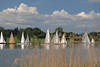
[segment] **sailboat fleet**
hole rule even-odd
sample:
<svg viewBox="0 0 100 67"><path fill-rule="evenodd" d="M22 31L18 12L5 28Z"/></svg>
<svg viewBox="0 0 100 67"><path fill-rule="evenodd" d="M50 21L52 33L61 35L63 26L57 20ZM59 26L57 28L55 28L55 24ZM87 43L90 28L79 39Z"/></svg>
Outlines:
<svg viewBox="0 0 100 67"><path fill-rule="evenodd" d="M66 41L65 32L60 40L60 37L59 39L58 31L56 31L55 35L51 38L49 30L49 28L46 33L45 41L44 42L44 46L46 49L50 49L50 47L55 47L56 49L61 48L66 48L67 44L67 39ZM86 32L83 34L82 41L84 47L89 47L94 46L95 42L96 41L92 38L90 42L90 40L87 32ZM29 37L28 34L25 40L24 33L25 32L22 32L21 41L20 46L21 44L21 49L24 49L26 45L27 47L30 43ZM3 49L4 45L5 47L6 42L3 36L3 34L1 31L0 38L0 49ZM14 38L13 33L11 33L10 40L9 39L9 44L15 44L15 42Z"/></svg>
<svg viewBox="0 0 100 67"><path fill-rule="evenodd" d="M49 30L48 28L45 39L45 43L44 43L46 48L49 49L51 48L49 47L55 47L57 49L61 47L61 45L64 49L66 47L67 43L65 36L65 34L63 34L61 41L60 43L60 41L59 34L58 36L58 31L56 31L56 33L51 40Z"/></svg>
<svg viewBox="0 0 100 67"><path fill-rule="evenodd" d="M29 37L27 33L27 37L25 41L24 32L22 32L21 43L21 49L24 49L26 45L26 48L30 43Z"/></svg>
<svg viewBox="0 0 100 67"><path fill-rule="evenodd" d="M82 42L84 47L89 47L94 46L95 42L96 41L92 38L91 42L90 40L87 32L85 32L82 38Z"/></svg>
<svg viewBox="0 0 100 67"><path fill-rule="evenodd" d="M21 48L22 49L24 49L26 45L29 45L30 43L29 37L28 34L26 39L25 41L24 32L22 32L21 43L20 42ZM6 43L6 42L3 36L3 33L1 31L0 42L0 49L3 49ZM15 43L14 37L12 32L9 40L9 45L14 45Z"/></svg>
<svg viewBox="0 0 100 67"><path fill-rule="evenodd" d="M49 30L47 30L45 41L45 42L47 49L51 47L49 46L53 46L51 45L56 46L56 49L60 47L63 48L65 48L67 45L67 41L64 33L61 39L61 42L59 37L58 34L57 30L56 33L51 40ZM86 31L83 35L82 40L82 46L87 47L85 48L89 47L87 48L94 46L95 42L96 41L92 38L90 42L90 40L87 32ZM49 43L49 44L48 45L48 43Z"/></svg>

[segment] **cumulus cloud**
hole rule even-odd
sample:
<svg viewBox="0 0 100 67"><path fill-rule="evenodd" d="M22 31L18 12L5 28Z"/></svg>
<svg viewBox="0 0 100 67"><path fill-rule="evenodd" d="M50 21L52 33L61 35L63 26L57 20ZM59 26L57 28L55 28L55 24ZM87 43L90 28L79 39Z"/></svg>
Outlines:
<svg viewBox="0 0 100 67"><path fill-rule="evenodd" d="M86 13L85 15L85 12L82 12L78 14L75 16L79 16L84 18L88 18L89 17Z"/></svg>
<svg viewBox="0 0 100 67"><path fill-rule="evenodd" d="M38 14L37 8L35 7L30 7L27 5L23 3L21 3L18 8L14 7L16 8L9 8L5 10L2 11L6 13L12 12L23 13L27 13Z"/></svg>
<svg viewBox="0 0 100 67"><path fill-rule="evenodd" d="M95 13L94 11L90 11L90 12L86 14L85 12L81 12L77 14L74 15L64 10L57 10L52 12L52 14L40 14L37 9L37 8L32 6L32 7L29 6L23 3L22 3L16 8L17 7L13 8L10 8L6 9L1 12L0 13L0 26L2 26L7 28L22 27L20 28L31 27L38 27L44 30L46 30L48 28L52 30L56 30L54 29L60 26L63 27L65 31L76 31L76 29L81 29L82 27L82 29L86 27L87 28L89 28L89 30L91 30L90 27L91 28L95 26L95 24L100 25L100 13Z"/></svg>
<svg viewBox="0 0 100 67"><path fill-rule="evenodd" d="M69 16L69 13L64 10L60 10L62 11L54 11L52 14L52 16L65 16L63 17L68 16Z"/></svg>

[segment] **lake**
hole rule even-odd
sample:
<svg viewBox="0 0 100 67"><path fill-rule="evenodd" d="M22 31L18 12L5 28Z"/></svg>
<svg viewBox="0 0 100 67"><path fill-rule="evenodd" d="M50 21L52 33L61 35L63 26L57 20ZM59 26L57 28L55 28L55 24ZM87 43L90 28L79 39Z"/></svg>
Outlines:
<svg viewBox="0 0 100 67"><path fill-rule="evenodd" d="M5 48L3 50L0 50L0 66L2 66L2 67L20 67L21 66L24 67L24 63L26 63L26 65L32 65L30 67L32 66L32 67L51 67L51 66L49 66L49 63L51 63L52 60L55 64L53 64L53 65L57 65L58 64L59 65L60 62L61 60L62 62L66 60L67 63L69 65L73 61L74 63L73 64L76 64L76 62L78 62L79 63L80 62L80 64L87 64L89 62L89 60L92 60L94 64L97 63L98 61L100 61L100 47L99 46L91 47L91 48L76 47L78 46L74 47L73 48L68 46L68 47L65 48L64 49L60 49L60 48L59 49L49 49L49 50L47 50L44 48L39 49L39 48L33 48L33 49L25 48L25 49L16 48L16 49L9 49L9 48ZM78 62L78 58L81 58L79 59L80 61ZM44 64L44 66L41 65L41 64ZM59 66L55 66L55 67L59 67ZM46 61L48 61L48 63ZM45 66L45 64L47 65ZM50 64L50 65L52 65L52 64ZM44 62L44 63L41 63ZM32 63L32 64L29 64ZM73 59L73 58L75 58ZM51 60L51 59L53 59ZM54 60L54 59L56 59ZM73 60L71 61L71 60ZM56 61L54 62L54 61ZM75 62L75 61L77 61ZM62 67L60 66L60 67ZM92 58L92 59L91 59ZM17 59L17 60L16 60ZM23 60L22 59L23 59ZM31 62L30 61L31 61ZM58 61L59 61L59 62ZM29 62L30 62L30 63ZM55 62L56 62L56 63ZM91 62L92 63L92 62ZM39 65L40 65L40 66ZM29 66L28 67L29 67Z"/></svg>

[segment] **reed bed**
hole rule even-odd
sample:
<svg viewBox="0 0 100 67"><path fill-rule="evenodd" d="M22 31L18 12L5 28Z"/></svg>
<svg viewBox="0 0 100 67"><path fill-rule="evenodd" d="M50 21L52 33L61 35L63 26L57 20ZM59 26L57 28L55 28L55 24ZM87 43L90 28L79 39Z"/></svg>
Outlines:
<svg viewBox="0 0 100 67"><path fill-rule="evenodd" d="M65 49L60 48L58 49L52 49L48 50L44 49L38 49L38 48L34 51L36 52L31 52L31 53L26 55L22 55L21 58L16 58L19 60L15 61L18 63L14 64L15 65L19 67L100 67L100 60L99 56L100 58L100 53L98 53L100 52L96 53L97 51L93 48L95 47L87 48L85 49L79 46L77 48L73 46L72 47L68 47ZM82 51L84 51L83 54L82 55ZM85 55L84 53L85 51L86 53Z"/></svg>

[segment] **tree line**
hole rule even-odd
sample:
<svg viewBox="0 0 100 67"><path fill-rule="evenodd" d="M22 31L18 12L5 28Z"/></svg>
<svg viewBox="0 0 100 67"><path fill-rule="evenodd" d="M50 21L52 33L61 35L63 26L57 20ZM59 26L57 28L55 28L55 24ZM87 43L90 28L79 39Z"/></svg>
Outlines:
<svg viewBox="0 0 100 67"><path fill-rule="evenodd" d="M3 32L4 37L6 40L9 39L11 32L13 33L14 37L18 40L22 39L21 38L22 32L26 33L25 34L25 38L27 35L28 34L30 38L37 39L44 39L46 34L47 33L41 30L42 29L35 27L37 28L26 27L28 28L23 29L19 29L18 27L14 29L5 29L2 27L0 27L0 32ZM73 38L75 41L80 41L82 38L83 33L79 34L74 32L64 32L63 29L64 28L59 27L55 29L55 32L49 34L51 34L51 39L57 30L60 38L61 38L64 33L67 35L66 36L66 40L69 40ZM90 39L93 38L97 41L100 41L100 32L90 32L89 35Z"/></svg>

